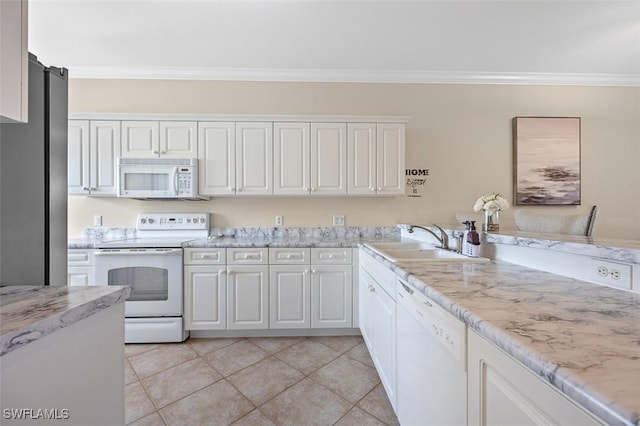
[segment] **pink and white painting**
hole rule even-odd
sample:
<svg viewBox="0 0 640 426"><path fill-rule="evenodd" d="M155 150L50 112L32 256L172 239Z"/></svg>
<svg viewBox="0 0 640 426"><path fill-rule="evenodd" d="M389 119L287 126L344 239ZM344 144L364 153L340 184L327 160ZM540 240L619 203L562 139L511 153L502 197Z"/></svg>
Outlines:
<svg viewBox="0 0 640 426"><path fill-rule="evenodd" d="M580 117L514 117L513 122L514 150L514 204L519 205L580 205L581 192L580 135Z"/></svg>

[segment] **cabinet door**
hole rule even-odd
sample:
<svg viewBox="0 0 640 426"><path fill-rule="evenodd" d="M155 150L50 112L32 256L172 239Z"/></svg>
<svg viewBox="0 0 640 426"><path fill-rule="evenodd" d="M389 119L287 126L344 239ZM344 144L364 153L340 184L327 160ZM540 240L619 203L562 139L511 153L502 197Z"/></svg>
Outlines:
<svg viewBox="0 0 640 426"><path fill-rule="evenodd" d="M89 165L90 161L89 148L90 133L88 120L69 120L68 125L68 194L73 195L88 195L90 186L90 176Z"/></svg>
<svg viewBox="0 0 640 426"><path fill-rule="evenodd" d="M117 196L117 158L120 157L120 136L121 130L119 121L91 121L90 126L90 171L91 195L102 196Z"/></svg>
<svg viewBox="0 0 640 426"><path fill-rule="evenodd" d="M405 125L400 123L378 123L377 128L377 182L376 189L378 194L383 195L388 195L405 194Z"/></svg>
<svg viewBox="0 0 640 426"><path fill-rule="evenodd" d="M231 122L199 122L198 127L199 191L200 195L235 195L236 185L235 123Z"/></svg>
<svg viewBox="0 0 640 426"><path fill-rule="evenodd" d="M95 285L94 275L95 276L93 263L94 259L93 253L94 249L69 249L67 252L67 286L80 286Z"/></svg>
<svg viewBox="0 0 640 426"><path fill-rule="evenodd" d="M272 123L236 123L236 195L273 195L273 144Z"/></svg>
<svg viewBox="0 0 640 426"><path fill-rule="evenodd" d="M346 137L346 123L311 123L311 195L345 195L347 192L347 160Z"/></svg>
<svg viewBox="0 0 640 426"><path fill-rule="evenodd" d="M514 359L470 329L468 335L468 425L530 425L551 424L574 425L597 425L602 423L597 420Z"/></svg>
<svg viewBox="0 0 640 426"><path fill-rule="evenodd" d="M226 329L226 270L224 266L197 265L197 266L184 266L184 294L185 330L203 330Z"/></svg>
<svg viewBox="0 0 640 426"><path fill-rule="evenodd" d="M268 289L268 266L229 266L227 273L227 329L264 329L268 328L268 306L269 302Z"/></svg>
<svg viewBox="0 0 640 426"><path fill-rule="evenodd" d="M159 123L156 121L122 121L122 140L121 153L122 157L137 158L156 158L160 156L160 151L158 135L159 131Z"/></svg>
<svg viewBox="0 0 640 426"><path fill-rule="evenodd" d="M197 137L197 122L167 121L161 121L159 124L160 136L159 140L160 156L164 158L194 158L198 156Z"/></svg>
<svg viewBox="0 0 640 426"><path fill-rule="evenodd" d="M376 170L377 165L376 160L376 124L370 123L348 123L348 193L354 195L375 195L377 191Z"/></svg>
<svg viewBox="0 0 640 426"><path fill-rule="evenodd" d="M310 127L309 123L274 123L274 194L281 195L307 195L310 191L310 142L309 135Z"/></svg>
<svg viewBox="0 0 640 426"><path fill-rule="evenodd" d="M352 269L351 265L346 266L340 265L312 265L311 290L311 328L352 328Z"/></svg>
<svg viewBox="0 0 640 426"><path fill-rule="evenodd" d="M360 289L359 294L359 326L361 333L370 353L373 353L373 325L374 283L370 275L362 268L359 268L359 277L358 277Z"/></svg>
<svg viewBox="0 0 640 426"><path fill-rule="evenodd" d="M270 301L269 307L270 317L269 325L271 329L294 328L310 328L310 289L309 266L278 265L274 265L270 267L269 291Z"/></svg>
<svg viewBox="0 0 640 426"><path fill-rule="evenodd" d="M376 366L381 380L392 405L395 410L396 401L396 304L374 281L373 286L372 322L373 342L374 349L372 355L374 363Z"/></svg>
<svg viewBox="0 0 640 426"><path fill-rule="evenodd" d="M94 279L94 267L69 267L67 275L67 286L86 286L95 284Z"/></svg>

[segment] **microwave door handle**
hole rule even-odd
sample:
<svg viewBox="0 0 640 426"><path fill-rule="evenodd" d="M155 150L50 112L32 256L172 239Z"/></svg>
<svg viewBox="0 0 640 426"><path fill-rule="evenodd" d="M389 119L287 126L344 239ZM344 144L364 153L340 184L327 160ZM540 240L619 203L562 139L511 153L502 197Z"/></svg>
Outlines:
<svg viewBox="0 0 640 426"><path fill-rule="evenodd" d="M174 193L177 197L178 193L178 169L177 167L173 169L173 179L174 189Z"/></svg>

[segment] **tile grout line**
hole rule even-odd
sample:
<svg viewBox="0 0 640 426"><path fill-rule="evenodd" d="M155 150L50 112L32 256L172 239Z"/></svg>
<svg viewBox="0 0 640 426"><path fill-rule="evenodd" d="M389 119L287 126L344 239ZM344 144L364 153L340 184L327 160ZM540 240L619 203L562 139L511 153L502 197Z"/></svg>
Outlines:
<svg viewBox="0 0 640 426"><path fill-rule="evenodd" d="M159 416L162 422L167 425L165 419L159 411L173 404L223 380L250 402L253 407L250 411L232 422L236 422L256 411L271 421L274 421L260 409L266 404L297 385L308 378L314 383L347 403L350 409L337 420L338 422L356 407L382 423L388 424L364 408L357 405L373 392L377 386L383 386L380 380L373 388L357 401L353 403L317 381L310 376L343 356L359 365L371 368L371 366L347 354L363 342L357 343L343 350L337 350L328 345L305 336L300 341L271 352L252 341L253 338L243 338L224 346L202 354L198 352L189 344L188 348L195 353L196 357L159 371L145 378L151 377L183 364L199 359L206 365L221 376L221 379L194 391L160 408L157 405L151 397L147 388L131 364L128 358L150 352L154 347L140 353L125 357L134 374L155 410L129 423L133 423L155 413ZM261 362L272 357L301 374L302 378L271 397L260 405L256 405L251 399L237 388L228 378L256 365ZM219 350L226 348L244 340L250 343L266 353L266 357L226 376L212 365L205 361L203 357ZM320 344L336 353L336 357L316 368L308 374L291 365L287 361L275 355L307 340Z"/></svg>

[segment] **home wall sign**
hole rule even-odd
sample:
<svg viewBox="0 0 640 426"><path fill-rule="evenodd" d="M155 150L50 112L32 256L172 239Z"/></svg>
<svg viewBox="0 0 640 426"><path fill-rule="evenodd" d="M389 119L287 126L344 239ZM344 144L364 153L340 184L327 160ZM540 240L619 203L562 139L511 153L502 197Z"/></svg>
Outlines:
<svg viewBox="0 0 640 426"><path fill-rule="evenodd" d="M426 185L427 178L429 175L429 169L405 169L406 184L409 188L408 197L421 197L422 188Z"/></svg>
<svg viewBox="0 0 640 426"><path fill-rule="evenodd" d="M514 205L581 205L581 173L580 150L581 122L579 117L515 117L513 121L514 159Z"/></svg>

